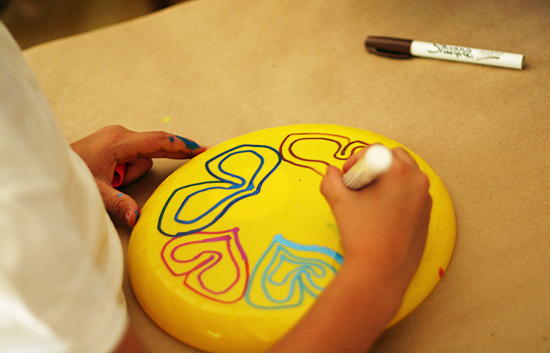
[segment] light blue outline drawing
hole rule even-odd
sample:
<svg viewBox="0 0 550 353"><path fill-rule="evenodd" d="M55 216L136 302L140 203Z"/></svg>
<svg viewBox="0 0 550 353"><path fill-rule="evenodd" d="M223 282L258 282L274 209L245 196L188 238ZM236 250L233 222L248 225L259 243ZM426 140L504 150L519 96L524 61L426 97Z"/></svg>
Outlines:
<svg viewBox="0 0 550 353"><path fill-rule="evenodd" d="M315 245L305 245L293 242L284 238L281 234L277 234L270 245L256 264L251 274L247 291L245 296L248 303L253 307L265 309L277 309L293 307L301 305L304 299L306 293L316 298L324 288L314 283L312 276L319 278L332 274L336 274L337 270L330 263L314 257L316 252L327 256L342 264L343 260L343 256L331 249L326 247ZM257 276L261 276L261 287L262 293L269 301L273 302L273 306L267 306L254 303L251 297L251 291L255 290L253 284ZM285 298L279 299L275 298L270 292L268 287L269 285L276 286L288 286L289 290L288 294ZM278 281L273 279L284 262L289 262L296 265L302 265L285 274L282 279ZM311 252L313 257L309 258L299 257L291 252L292 249L300 251L304 251ZM268 262L263 273L258 273L260 266L267 261ZM299 293L298 299L291 303L290 301L295 295L297 289ZM274 249L274 254L269 258L266 256Z"/></svg>

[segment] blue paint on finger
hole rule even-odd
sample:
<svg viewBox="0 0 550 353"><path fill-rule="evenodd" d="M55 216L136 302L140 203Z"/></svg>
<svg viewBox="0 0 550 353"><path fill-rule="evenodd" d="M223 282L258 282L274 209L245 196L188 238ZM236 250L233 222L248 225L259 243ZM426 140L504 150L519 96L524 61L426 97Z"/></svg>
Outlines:
<svg viewBox="0 0 550 353"><path fill-rule="evenodd" d="M199 145L195 142L187 139L183 137L176 135L176 137L185 142L186 146L189 150L194 150L200 148L200 145Z"/></svg>

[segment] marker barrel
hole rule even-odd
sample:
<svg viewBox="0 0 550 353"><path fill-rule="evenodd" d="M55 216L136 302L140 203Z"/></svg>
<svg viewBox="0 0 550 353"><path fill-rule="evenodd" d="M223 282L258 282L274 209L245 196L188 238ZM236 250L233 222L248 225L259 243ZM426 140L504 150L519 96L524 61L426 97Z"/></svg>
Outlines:
<svg viewBox="0 0 550 353"><path fill-rule="evenodd" d="M379 176L388 170L393 160L393 156L391 152L386 146L376 144L368 148L364 156L357 161L343 176L343 182L348 188L356 190L360 189L372 182Z"/></svg>
<svg viewBox="0 0 550 353"><path fill-rule="evenodd" d="M520 54L509 53L497 51L457 46L417 41L412 41L410 49L410 54L414 56L461 62L502 67L521 70L524 66L524 56Z"/></svg>

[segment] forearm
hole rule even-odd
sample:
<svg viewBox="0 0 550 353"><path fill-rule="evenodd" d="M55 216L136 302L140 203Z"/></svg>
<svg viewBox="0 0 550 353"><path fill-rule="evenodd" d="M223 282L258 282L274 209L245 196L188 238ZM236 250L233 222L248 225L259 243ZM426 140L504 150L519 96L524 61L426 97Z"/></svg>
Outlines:
<svg viewBox="0 0 550 353"><path fill-rule="evenodd" d="M344 264L336 277L320 296L310 310L298 324L280 341L269 351L270 353L285 352L314 352L318 353L343 351L348 352L365 352L375 341L398 310L403 294L403 289L395 287L393 282L380 277L375 272L369 272L368 268L358 268L355 264L348 267Z"/></svg>

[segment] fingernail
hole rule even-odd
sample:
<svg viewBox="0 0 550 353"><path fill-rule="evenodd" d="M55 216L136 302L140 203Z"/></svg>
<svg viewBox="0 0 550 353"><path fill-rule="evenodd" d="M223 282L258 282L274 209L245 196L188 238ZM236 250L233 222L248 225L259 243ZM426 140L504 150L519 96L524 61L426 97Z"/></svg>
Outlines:
<svg viewBox="0 0 550 353"><path fill-rule="evenodd" d="M200 148L200 145L199 145L195 142L187 139L183 137L176 135L176 137L185 142L186 146L189 150L194 150Z"/></svg>
<svg viewBox="0 0 550 353"><path fill-rule="evenodd" d="M140 212L139 209L135 211L136 217L136 223L137 221L138 220L140 216Z"/></svg>
<svg viewBox="0 0 550 353"><path fill-rule="evenodd" d="M123 193L119 193L117 196L117 198L119 198L123 196Z"/></svg>
<svg viewBox="0 0 550 353"><path fill-rule="evenodd" d="M169 140L172 142L175 142L175 139L171 136L169 136Z"/></svg>

